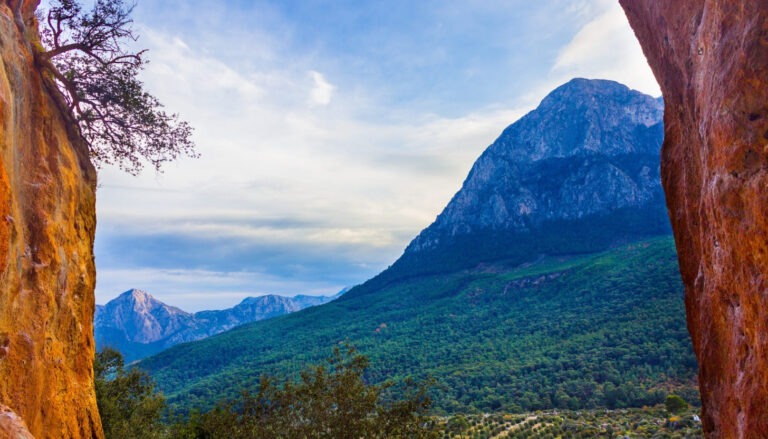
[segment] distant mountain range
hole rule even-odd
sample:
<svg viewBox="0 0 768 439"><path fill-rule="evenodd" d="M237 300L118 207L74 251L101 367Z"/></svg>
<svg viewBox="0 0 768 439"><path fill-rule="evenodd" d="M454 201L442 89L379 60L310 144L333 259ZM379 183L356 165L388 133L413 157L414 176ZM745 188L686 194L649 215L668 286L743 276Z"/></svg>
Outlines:
<svg viewBox="0 0 768 439"><path fill-rule="evenodd" d="M210 404L257 384L260 373L291 375L307 364L320 362L340 341L349 341L372 360L368 378L374 382L431 376L439 383L433 396L439 413L638 406L658 404L671 389L695 401L696 363L686 329L682 288L659 176L660 149L663 135L661 101L611 81L575 79L554 90L536 109L508 127L478 159L460 190L433 223L418 235L390 268L330 303L266 321L251 323L202 341L178 346L141 361L171 402L183 409Z"/></svg>
<svg viewBox="0 0 768 439"><path fill-rule="evenodd" d="M163 350L180 343L198 340L223 332L242 324L271 318L328 302L340 296L344 291L334 296L315 296L299 295L291 297L275 295L267 295L247 298L232 308L222 310L202 311L195 313L189 313L159 301L146 292L138 289L130 289L104 305L97 305L94 318L95 336L97 351L107 346L121 351L128 362L139 359Z"/></svg>

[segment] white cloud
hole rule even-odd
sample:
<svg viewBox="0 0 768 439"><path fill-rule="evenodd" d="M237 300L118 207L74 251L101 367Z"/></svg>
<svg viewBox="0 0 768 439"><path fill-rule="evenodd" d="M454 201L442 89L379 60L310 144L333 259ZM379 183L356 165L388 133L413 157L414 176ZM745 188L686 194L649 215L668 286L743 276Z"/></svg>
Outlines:
<svg viewBox="0 0 768 439"><path fill-rule="evenodd" d="M635 89L654 96L660 96L660 90L640 46L629 25L626 16L617 1L598 0L593 2L592 9L599 11L594 18L581 28L573 38L560 52L551 71L561 81L574 77L600 78L617 80Z"/></svg>
<svg viewBox="0 0 768 439"><path fill-rule="evenodd" d="M313 82L313 87L310 93L310 102L315 105L324 106L330 104L334 91L336 87L327 81L322 74L316 71L310 71L309 73Z"/></svg>

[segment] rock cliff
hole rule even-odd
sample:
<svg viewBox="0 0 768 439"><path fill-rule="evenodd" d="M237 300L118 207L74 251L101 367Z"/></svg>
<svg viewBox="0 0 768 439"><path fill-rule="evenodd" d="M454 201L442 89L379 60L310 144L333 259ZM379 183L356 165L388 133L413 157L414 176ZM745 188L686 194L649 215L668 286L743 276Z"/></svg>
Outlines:
<svg viewBox="0 0 768 439"><path fill-rule="evenodd" d="M661 87L665 102L665 137L662 155L662 177L679 257L681 274L685 284L688 325L700 366L700 384L703 404L702 417L705 433L711 437L745 438L768 437L768 3L764 0L725 1L703 0L620 0Z"/></svg>
<svg viewBox="0 0 768 439"><path fill-rule="evenodd" d="M92 248L95 228L95 171L89 161L87 149L78 142L45 88L33 59L31 41L37 40L34 12L38 2L28 0L18 9L17 0L3 0L0 4L0 163L0 321L0 401L23 419L32 434L37 437L76 438L102 437L94 392L92 362L94 351L92 318L94 310L94 289L95 273Z"/></svg>

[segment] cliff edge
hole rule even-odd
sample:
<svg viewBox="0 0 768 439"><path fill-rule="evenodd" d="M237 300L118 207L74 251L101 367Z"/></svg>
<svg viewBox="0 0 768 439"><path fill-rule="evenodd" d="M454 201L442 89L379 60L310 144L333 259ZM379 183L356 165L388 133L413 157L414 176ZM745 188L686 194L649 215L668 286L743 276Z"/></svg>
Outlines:
<svg viewBox="0 0 768 439"><path fill-rule="evenodd" d="M661 87L665 102L665 139L663 144L661 173L678 252L681 272L685 287L688 325L700 366L700 384L703 406L702 417L705 434L710 437L747 438L768 437L768 4L765 0L725 1L703 0L620 0Z"/></svg>
<svg viewBox="0 0 768 439"><path fill-rule="evenodd" d="M92 250L95 228L95 193L96 173L88 158L87 149L79 141L47 92L34 63L31 43L37 40L34 12L38 2L28 0L19 8L19 0L1 0L0 5L0 167L0 347L0 401L23 419L32 434L37 437L76 438L102 437L93 384L92 358L94 354L93 327L95 270Z"/></svg>

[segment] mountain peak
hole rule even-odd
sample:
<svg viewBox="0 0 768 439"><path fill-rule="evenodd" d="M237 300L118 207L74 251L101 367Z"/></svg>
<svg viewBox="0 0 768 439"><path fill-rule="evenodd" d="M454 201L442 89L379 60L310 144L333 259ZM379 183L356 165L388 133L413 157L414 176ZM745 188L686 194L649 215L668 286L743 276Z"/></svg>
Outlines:
<svg viewBox="0 0 768 439"><path fill-rule="evenodd" d="M638 138L638 128L648 128L661 124L663 116L663 103L657 99L634 90L614 81L576 78L555 89L543 99L538 107L508 127L486 152L512 161L527 162L551 158L596 154L614 154L640 152L658 154L658 145Z"/></svg>
<svg viewBox="0 0 768 439"><path fill-rule="evenodd" d="M480 257L490 257L482 248L495 248L498 255L511 253L507 247L521 247L511 251L519 253L545 251L534 243L526 248L517 241L521 234L530 234L543 228L578 224L578 235L590 230L589 220L622 214L636 218L642 236L653 228L653 234L666 232L668 225L663 207L663 196L659 175L660 148L663 138L663 105L661 101L613 81L576 78L560 86L545 97L537 108L506 128L494 143L487 148L473 166L461 189L432 224L413 240L406 250L404 258L424 250L460 253L475 249ZM622 240L622 227L616 226L616 239ZM502 233L507 233L510 241L502 243ZM633 209L639 210L637 214L626 213ZM457 247L449 252L447 245ZM488 236L486 243L480 236Z"/></svg>
<svg viewBox="0 0 768 439"><path fill-rule="evenodd" d="M132 289L122 293L116 298L104 305L97 305L94 322L97 347L111 346L120 349L128 361L139 358L179 343L201 339L253 321L274 317L325 303L338 297L316 296L304 296L288 297L276 295L266 295L246 298L234 307L222 310L202 311L191 314L161 302L145 291L138 289Z"/></svg>

